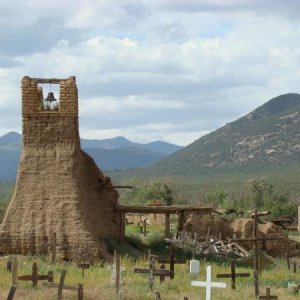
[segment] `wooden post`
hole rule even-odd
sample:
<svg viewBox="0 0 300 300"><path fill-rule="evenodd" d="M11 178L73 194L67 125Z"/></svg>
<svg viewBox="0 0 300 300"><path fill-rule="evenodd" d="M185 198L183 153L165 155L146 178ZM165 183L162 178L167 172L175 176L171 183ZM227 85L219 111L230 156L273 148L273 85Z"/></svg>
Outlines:
<svg viewBox="0 0 300 300"><path fill-rule="evenodd" d="M15 292L17 288L17 287L12 285L9 292L7 299L8 300L13 300L15 293Z"/></svg>
<svg viewBox="0 0 300 300"><path fill-rule="evenodd" d="M10 273L11 273L12 265L12 260L11 255L8 259L6 266L7 271Z"/></svg>
<svg viewBox="0 0 300 300"><path fill-rule="evenodd" d="M184 211L179 211L178 226L178 232L182 231L183 230L184 220Z"/></svg>
<svg viewBox="0 0 300 300"><path fill-rule="evenodd" d="M66 274L66 270L62 270L62 271L59 284L58 289L58 300L60 300L62 296L63 286L64 288L64 282Z"/></svg>
<svg viewBox="0 0 300 300"><path fill-rule="evenodd" d="M256 299L259 294L259 289L258 274L258 270L254 270L254 283L255 295Z"/></svg>
<svg viewBox="0 0 300 300"><path fill-rule="evenodd" d="M291 270L290 261L290 259L288 253L286 253L286 257L288 270Z"/></svg>
<svg viewBox="0 0 300 300"><path fill-rule="evenodd" d="M170 213L166 213L165 216L165 238L170 238L171 234L170 233Z"/></svg>
<svg viewBox="0 0 300 300"><path fill-rule="evenodd" d="M82 284L78 284L78 300L83 300L83 285Z"/></svg>
<svg viewBox="0 0 300 300"><path fill-rule="evenodd" d="M173 279L174 277L174 246L172 243L170 246L170 271L171 273L170 278Z"/></svg>
<svg viewBox="0 0 300 300"><path fill-rule="evenodd" d="M32 280L33 286L34 288L37 284L38 280L38 270L36 262L34 262L32 268Z"/></svg>
<svg viewBox="0 0 300 300"><path fill-rule="evenodd" d="M18 284L18 263L17 256L13 255L12 260L12 286L16 286L17 288Z"/></svg>
<svg viewBox="0 0 300 300"><path fill-rule="evenodd" d="M120 212L120 239L124 241L125 240L126 230L126 222L125 224L126 214L124 212Z"/></svg>
<svg viewBox="0 0 300 300"><path fill-rule="evenodd" d="M231 288L235 290L236 286L236 276L235 267L235 263L234 259L231 263L231 269L232 279Z"/></svg>
<svg viewBox="0 0 300 300"><path fill-rule="evenodd" d="M54 232L52 233L51 248L51 263L54 264L56 257L56 233Z"/></svg>
<svg viewBox="0 0 300 300"><path fill-rule="evenodd" d="M155 300L161 300L160 293L161 292L156 291L155 294Z"/></svg>
<svg viewBox="0 0 300 300"><path fill-rule="evenodd" d="M256 241L257 235L257 210L256 208L254 212L254 216L253 233L253 239L256 239L253 241L254 255L254 270L258 270L258 259L257 254L258 256L257 251L258 253L257 244L257 239Z"/></svg>
<svg viewBox="0 0 300 300"><path fill-rule="evenodd" d="M116 274L116 292L118 295L120 288L120 254L116 252L116 249L115 252L115 258Z"/></svg>
<svg viewBox="0 0 300 300"><path fill-rule="evenodd" d="M146 238L147 230L147 218L145 218L143 222L143 233Z"/></svg>

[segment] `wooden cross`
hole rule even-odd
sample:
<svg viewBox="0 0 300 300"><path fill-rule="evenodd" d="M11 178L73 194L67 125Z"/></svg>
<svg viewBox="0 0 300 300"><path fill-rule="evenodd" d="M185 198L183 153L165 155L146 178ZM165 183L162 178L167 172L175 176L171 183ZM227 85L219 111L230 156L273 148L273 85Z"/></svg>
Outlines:
<svg viewBox="0 0 300 300"><path fill-rule="evenodd" d="M215 287L218 288L226 288L226 283L220 282L212 282L211 279L211 266L207 266L206 279L206 281L192 281L191 284L192 286L205 287L206 287L206 300L211 300L211 288Z"/></svg>
<svg viewBox="0 0 300 300"><path fill-rule="evenodd" d="M49 282L53 282L53 272L51 271L49 271L47 275L39 275L38 272L38 268L36 263L34 262L32 266L32 274L30 275L21 275L17 277L19 279L17 280L26 281L32 281L33 285L33 287L37 285L38 281L46 280Z"/></svg>
<svg viewBox="0 0 300 300"><path fill-rule="evenodd" d="M86 263L85 260L83 263L79 263L77 264L77 268L81 268L82 270L82 277L84 277L84 273L85 269L89 269L90 267L90 263Z"/></svg>
<svg viewBox="0 0 300 300"><path fill-rule="evenodd" d="M45 283L43 284L51 288L57 288L58 290L57 295L57 299L60 300L61 300L63 290L77 291L77 299L79 300L83 300L83 286L82 284L78 284L77 288L76 286L65 285L64 283L66 274L66 270L62 270L62 271L59 284L53 283L54 282Z"/></svg>
<svg viewBox="0 0 300 300"><path fill-rule="evenodd" d="M259 264L258 255L259 257L258 250L258 243L259 241L264 242L270 240L275 240L284 239L284 237L283 236L267 237L259 237L257 236L258 222L257 220L259 215L256 209L254 212L254 221L252 238L240 239L231 239L230 238L229 243L234 242L247 242L251 241L253 245L254 255L254 270L259 270Z"/></svg>
<svg viewBox="0 0 300 300"><path fill-rule="evenodd" d="M168 270L166 270L160 269L162 270L155 269L155 264L156 256L152 255L151 256L149 251L149 269L139 268L134 268L134 273L148 274L149 276L149 288L152 290L154 282L154 277L157 276L169 276L169 278L172 274L172 272Z"/></svg>
<svg viewBox="0 0 300 300"><path fill-rule="evenodd" d="M83 260L83 262L82 263L78 263L77 266L77 268L81 268L82 270L82 277L84 277L85 269L89 269L91 265L90 263L86 262L86 261L88 257L87 251L83 251L85 252L81 255L79 256L84 259Z"/></svg>
<svg viewBox="0 0 300 300"><path fill-rule="evenodd" d="M138 224L139 229L140 227L141 234L142 232L145 237L146 235L146 234L150 232L147 231L147 227L149 224L147 223L147 219L146 217L143 221L139 221Z"/></svg>
<svg viewBox="0 0 300 300"><path fill-rule="evenodd" d="M231 288L234 289L236 288L236 277L250 277L250 273L236 273L236 264L234 260L232 261L231 262L231 273L229 274L217 274L217 278L231 278Z"/></svg>
<svg viewBox="0 0 300 300"><path fill-rule="evenodd" d="M171 243L169 248L170 250L169 259L157 259L157 262L162 264L161 267L161 269L165 269L165 264L170 264L170 272L172 272L172 274L170 276L171 279L173 279L175 274L174 269L175 269L174 266L176 264L186 264L186 259L175 259L174 256L174 245L172 244ZM161 281L165 280L162 274Z"/></svg>
<svg viewBox="0 0 300 300"><path fill-rule="evenodd" d="M266 290L266 294L264 297L263 295L258 297L258 299L273 300L277 300L278 298L278 296L271 295L270 291L270 287L267 287Z"/></svg>

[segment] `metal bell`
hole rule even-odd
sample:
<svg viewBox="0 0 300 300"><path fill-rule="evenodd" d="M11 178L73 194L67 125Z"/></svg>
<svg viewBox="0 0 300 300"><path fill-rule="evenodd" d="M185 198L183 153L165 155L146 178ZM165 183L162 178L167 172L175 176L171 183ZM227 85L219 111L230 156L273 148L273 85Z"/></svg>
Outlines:
<svg viewBox="0 0 300 300"><path fill-rule="evenodd" d="M46 101L52 103L50 102L56 101L58 100L54 97L54 93L53 92L49 92L45 100Z"/></svg>

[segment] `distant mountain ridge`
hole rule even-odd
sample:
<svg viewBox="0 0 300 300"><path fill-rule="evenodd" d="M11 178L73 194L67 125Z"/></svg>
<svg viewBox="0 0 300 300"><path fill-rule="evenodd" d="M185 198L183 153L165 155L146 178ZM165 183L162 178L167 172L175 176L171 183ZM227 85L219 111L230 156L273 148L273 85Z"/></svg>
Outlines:
<svg viewBox="0 0 300 300"><path fill-rule="evenodd" d="M123 137L116 137L111 139L99 140L95 139L91 140L87 139L81 139L81 145L84 151L85 151L92 156L99 167L104 171L116 169L140 168L156 162L170 154L176 152L183 147L160 141L157 141L146 144L134 143ZM21 152L22 136L16 132L10 132L0 137L0 180L15 180L19 159Z"/></svg>
<svg viewBox="0 0 300 300"><path fill-rule="evenodd" d="M300 163L300 94L290 93L274 98L258 108L237 120L226 125L200 138L191 144L177 152L163 159L151 166L135 172L133 176L174 176L189 177L221 173L225 174L238 171L241 172L249 172L295 165Z"/></svg>

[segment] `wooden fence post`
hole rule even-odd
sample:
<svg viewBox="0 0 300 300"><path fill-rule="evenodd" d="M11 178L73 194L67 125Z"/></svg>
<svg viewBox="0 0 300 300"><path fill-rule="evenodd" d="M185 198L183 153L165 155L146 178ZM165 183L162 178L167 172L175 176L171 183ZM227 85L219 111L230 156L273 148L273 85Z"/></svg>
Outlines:
<svg viewBox="0 0 300 300"><path fill-rule="evenodd" d="M12 286L14 286L18 287L18 261L17 256L14 255L12 258Z"/></svg>
<svg viewBox="0 0 300 300"><path fill-rule="evenodd" d="M17 287L12 285L9 292L7 299L8 300L13 300L15 293Z"/></svg>

